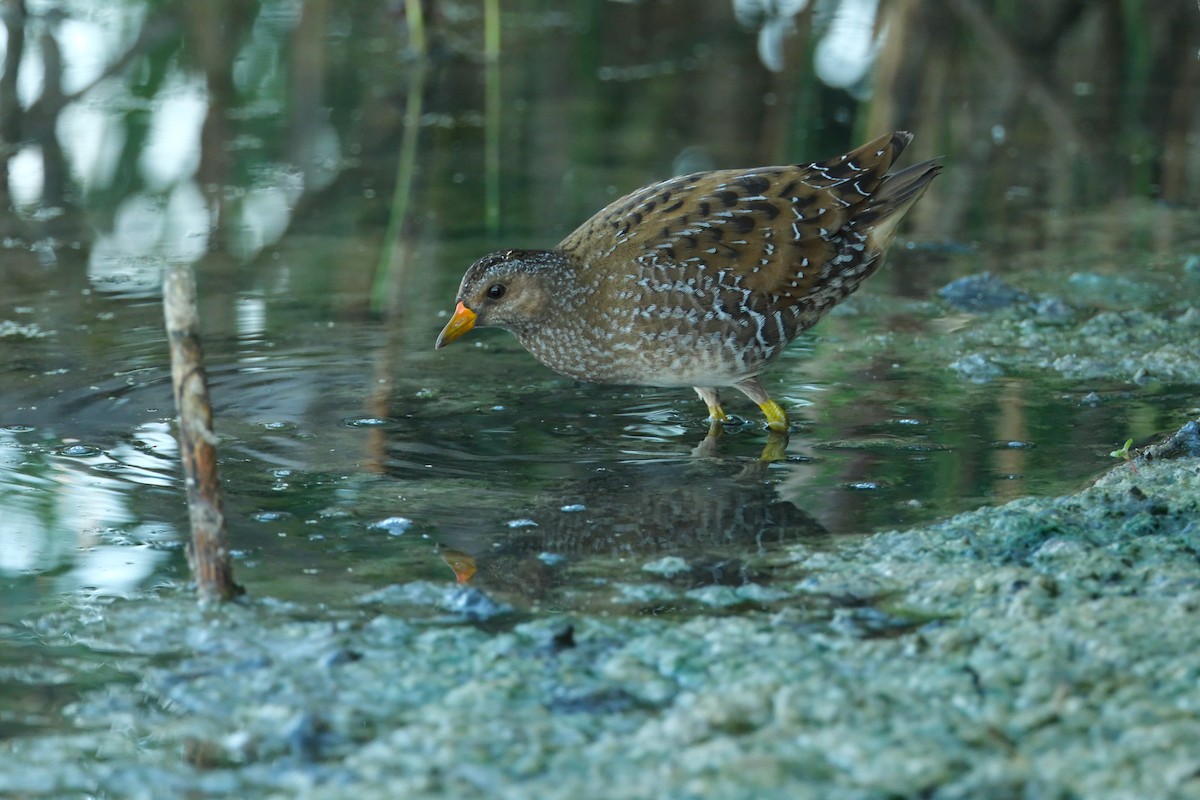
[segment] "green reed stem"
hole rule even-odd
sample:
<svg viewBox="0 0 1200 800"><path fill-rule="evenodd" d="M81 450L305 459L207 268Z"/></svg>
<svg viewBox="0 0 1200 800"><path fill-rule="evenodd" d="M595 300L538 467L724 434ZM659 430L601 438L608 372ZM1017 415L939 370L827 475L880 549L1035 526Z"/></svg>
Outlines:
<svg viewBox="0 0 1200 800"><path fill-rule="evenodd" d="M371 292L371 308L378 312L386 309L393 294L387 290L394 285L393 268L396 245L402 234L407 219L414 177L423 101L423 89L426 63L423 59L413 62L409 82L395 183L388 223Z"/></svg>
<svg viewBox="0 0 1200 800"><path fill-rule="evenodd" d="M499 0L485 0L484 8L485 20L485 218L487 232L493 236L499 231L501 212L500 174L501 109L502 100L500 66L500 11Z"/></svg>
<svg viewBox="0 0 1200 800"><path fill-rule="evenodd" d="M427 52L427 45L424 16L421 0L405 0L406 19L409 27L410 47L417 56L424 56Z"/></svg>
<svg viewBox="0 0 1200 800"><path fill-rule="evenodd" d="M501 36L499 0L484 0L485 32L485 57L490 61L498 59L500 54Z"/></svg>

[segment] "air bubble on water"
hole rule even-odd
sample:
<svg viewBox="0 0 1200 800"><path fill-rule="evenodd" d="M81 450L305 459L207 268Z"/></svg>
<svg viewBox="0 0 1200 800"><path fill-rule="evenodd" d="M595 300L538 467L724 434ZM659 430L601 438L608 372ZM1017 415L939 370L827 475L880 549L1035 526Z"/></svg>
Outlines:
<svg viewBox="0 0 1200 800"><path fill-rule="evenodd" d="M399 536L403 534L411 527L413 523L411 519L404 517L394 516L372 523L369 527L372 529L382 530L392 536Z"/></svg>
<svg viewBox="0 0 1200 800"><path fill-rule="evenodd" d="M99 448L92 446L81 444L71 444L63 447L59 449L58 454L65 456L78 458L85 457L92 457L98 455L102 452Z"/></svg>

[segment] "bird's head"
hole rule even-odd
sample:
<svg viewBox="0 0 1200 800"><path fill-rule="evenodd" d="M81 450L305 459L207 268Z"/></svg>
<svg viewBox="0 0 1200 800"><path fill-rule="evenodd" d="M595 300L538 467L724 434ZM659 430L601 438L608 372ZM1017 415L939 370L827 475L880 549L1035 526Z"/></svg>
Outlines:
<svg viewBox="0 0 1200 800"><path fill-rule="evenodd" d="M457 296L457 306L451 318L437 338L435 348L442 348L475 327L497 327L517 332L534 327L547 311L553 298L551 273L562 269L567 263L565 255L556 251L506 250L487 255L473 263L463 277Z"/></svg>

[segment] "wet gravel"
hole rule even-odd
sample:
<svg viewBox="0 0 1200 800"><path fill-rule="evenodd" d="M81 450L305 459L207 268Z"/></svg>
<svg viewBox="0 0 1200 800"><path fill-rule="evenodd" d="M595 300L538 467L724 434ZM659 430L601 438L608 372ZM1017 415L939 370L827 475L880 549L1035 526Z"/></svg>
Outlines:
<svg viewBox="0 0 1200 800"><path fill-rule="evenodd" d="M934 525L827 545L791 546L788 578L768 586L708 587L687 617L617 614L536 615L505 607L462 588L423 583L372 592L338 608L257 600L216 609L200 609L181 588L124 601L85 601L27 624L43 647L81 653L76 669L96 669L96 654L122 678L83 693L64 710L73 728L0 742L0 794L37 798L89 794L135 798L190 794L289 797L785 797L789 798L978 797L1180 797L1200 795L1200 507L1200 460L1187 449L1190 428L1172 452L1117 467L1078 494L980 509ZM635 566L665 598L692 592L669 583L688 563L656 555Z"/></svg>

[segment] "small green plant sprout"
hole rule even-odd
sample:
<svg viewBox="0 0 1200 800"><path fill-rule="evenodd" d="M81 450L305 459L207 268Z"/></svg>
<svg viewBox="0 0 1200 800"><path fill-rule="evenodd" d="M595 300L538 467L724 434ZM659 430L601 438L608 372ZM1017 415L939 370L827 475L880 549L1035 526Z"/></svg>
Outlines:
<svg viewBox="0 0 1200 800"><path fill-rule="evenodd" d="M1126 441L1121 449L1116 450L1109 452L1111 457L1124 459L1136 474L1137 468L1132 459L1133 459L1130 449L1133 443L1133 439L1131 438Z"/></svg>

